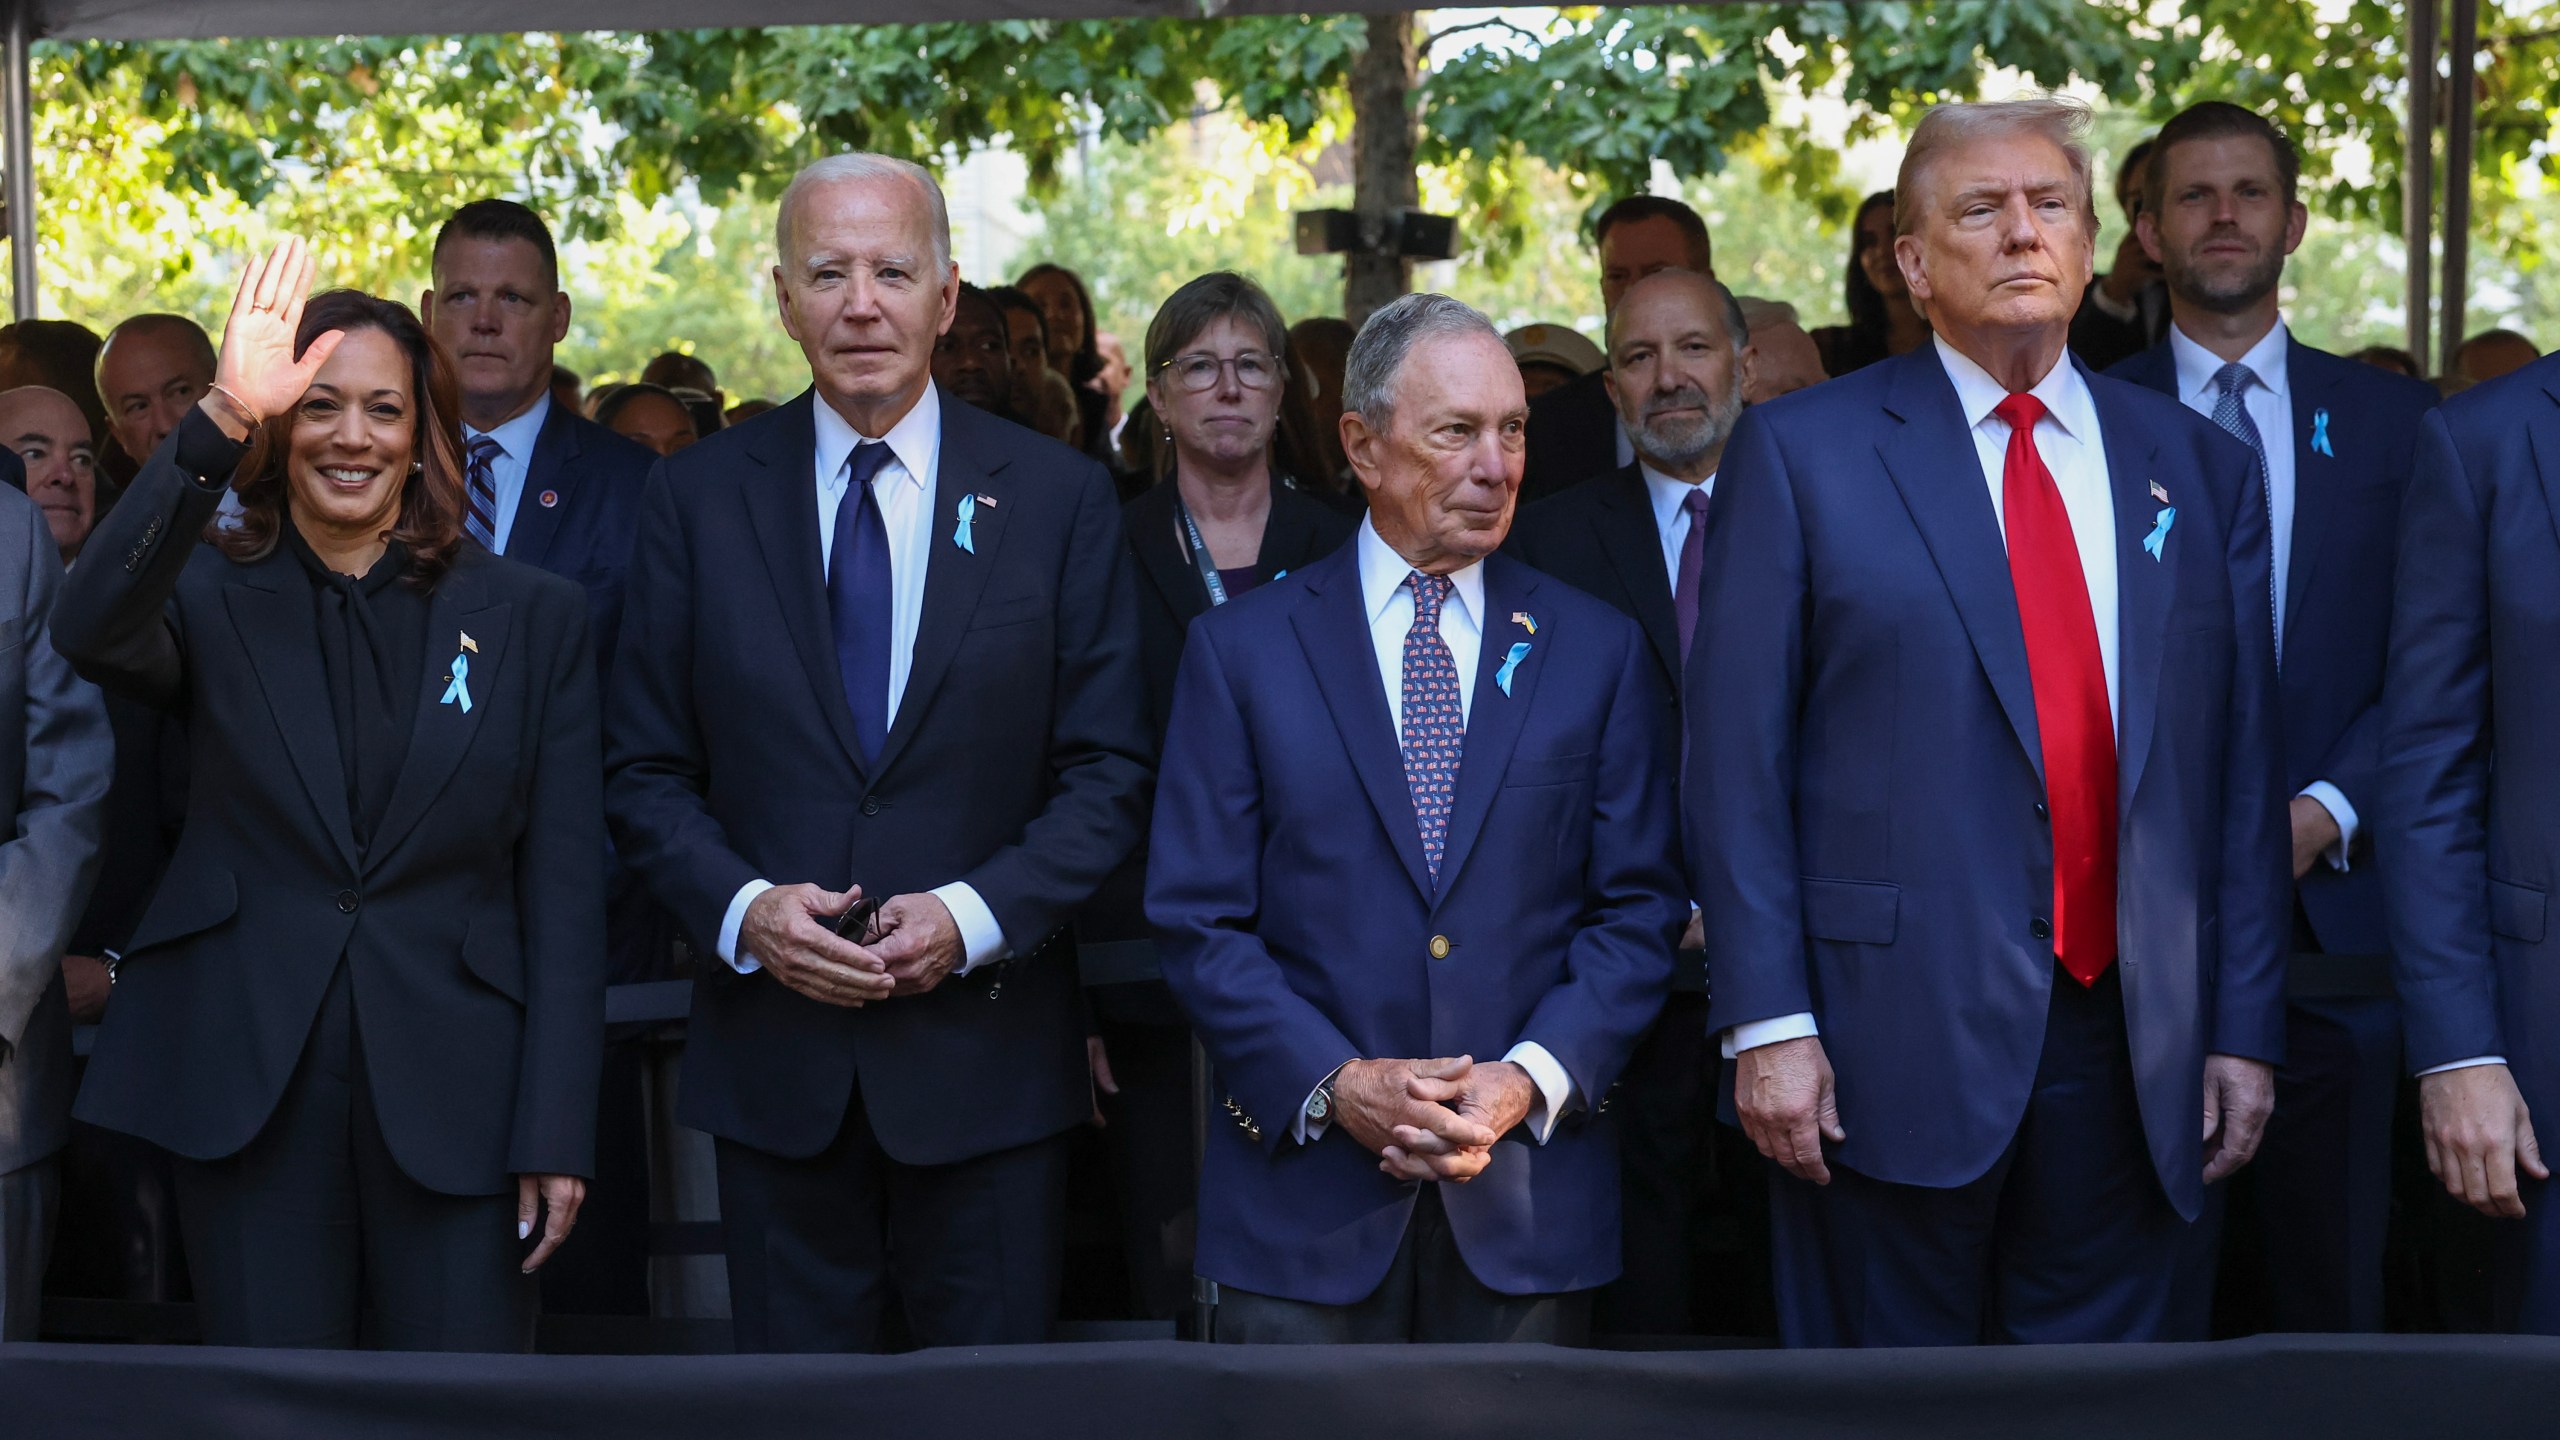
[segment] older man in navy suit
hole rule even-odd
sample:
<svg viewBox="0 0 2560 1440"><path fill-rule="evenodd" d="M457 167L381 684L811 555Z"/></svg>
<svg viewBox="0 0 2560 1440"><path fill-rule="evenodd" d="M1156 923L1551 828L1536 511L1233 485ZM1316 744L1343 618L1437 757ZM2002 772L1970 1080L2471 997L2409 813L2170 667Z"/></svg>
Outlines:
<svg viewBox="0 0 2560 1440"><path fill-rule="evenodd" d="M1498 334L1481 315L1446 297L1418 294L1374 314L1352 348L1345 385L1344 448L1371 501L1354 544L1195 622L1177 682L1150 851L1147 910L1160 938L1165 976L1209 1051L1230 1123L1212 1126L1202 1173L1198 1268L1221 1286L1219 1338L1245 1342L1572 1341L1586 1333L1590 1291L1619 1272L1617 1150L1604 1098L1667 991L1673 939L1685 917L1674 854L1669 712L1642 632L1625 615L1495 553L1508 527L1521 473L1524 394Z"/></svg>
<svg viewBox="0 0 2560 1440"><path fill-rule="evenodd" d="M2560 885L2560 506L2560 356L2458 394L2424 422L2403 524L2384 709L2379 835L2408 1064L2417 1074L2428 1163L2450 1193L2501 1223L2502 1317L2538 1334L2560 1334L2560 1208L2531 1117L2560 1112L2560 933L2549 917L2550 896Z"/></svg>
<svg viewBox="0 0 2560 1440"><path fill-rule="evenodd" d="M2108 373L2176 398L2253 449L2271 518L2274 611L2296 900L2288 971L2287 1052L2265 1145L2254 1169L2273 1328L2286 1331L2381 1329L2383 1252L2390 1197L2390 1128L2401 1054L2379 880L2363 821L2374 805L2396 530L2421 418L2437 401L2429 386L2302 345L2282 321L2278 291L2286 256L2301 242L2308 215L2297 197L2299 158L2290 140L2252 111L2209 101L2172 118L2154 142L2137 229L2164 272L2173 318L2166 340ZM2222 1231L2219 1187L2190 1237L2189 1332L2202 1335Z"/></svg>
<svg viewBox="0 0 2560 1440"><path fill-rule="evenodd" d="M1932 346L1748 412L1727 449L1708 523L1699 627L1688 669L1687 852L1715 969L1711 1021L1735 1056L1738 1117L1772 1160L1781 1327L1790 1343L1857 1345L2156 1339L2170 1332L2172 1261L2202 1189L2254 1153L2282 1050L2287 897L2264 502L2248 450L2170 399L2084 372L2064 350L2095 234L2081 107L2044 99L1937 108L1917 126L1899 176L1896 255L1937 336Z"/></svg>

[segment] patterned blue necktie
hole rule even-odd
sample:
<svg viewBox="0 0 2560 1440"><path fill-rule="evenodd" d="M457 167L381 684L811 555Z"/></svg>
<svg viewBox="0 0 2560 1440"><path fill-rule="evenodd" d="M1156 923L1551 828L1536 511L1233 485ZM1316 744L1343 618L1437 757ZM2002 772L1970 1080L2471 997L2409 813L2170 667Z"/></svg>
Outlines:
<svg viewBox="0 0 2560 1440"><path fill-rule="evenodd" d="M894 602L889 538L872 483L893 457L885 442L863 441L847 457L850 481L835 513L827 577L829 611L842 682L865 766L875 763L887 732Z"/></svg>
<svg viewBox="0 0 2560 1440"><path fill-rule="evenodd" d="M2245 393L2255 379L2254 373L2243 363L2235 361L2224 364L2213 377L2218 393L2212 417L2217 425L2246 444L2255 457L2270 526L2271 544L2274 519L2271 475L2261 435L2244 404ZM2271 616L2279 602L2275 593L2275 580L2271 566L2270 577ZM2280 623L2276 628L2276 659L2281 666L2282 633Z"/></svg>
<svg viewBox="0 0 2560 1440"><path fill-rule="evenodd" d="M491 553L498 553L495 522L496 500L493 463L505 450L493 437L484 434L470 440L467 447L468 458L466 530Z"/></svg>
<svg viewBox="0 0 2560 1440"><path fill-rule="evenodd" d="M1412 572L1407 581L1414 595L1415 613L1402 653L1402 757L1428 871L1438 879L1464 736L1464 718L1458 672L1451 652L1440 634L1441 610L1453 587L1450 578Z"/></svg>

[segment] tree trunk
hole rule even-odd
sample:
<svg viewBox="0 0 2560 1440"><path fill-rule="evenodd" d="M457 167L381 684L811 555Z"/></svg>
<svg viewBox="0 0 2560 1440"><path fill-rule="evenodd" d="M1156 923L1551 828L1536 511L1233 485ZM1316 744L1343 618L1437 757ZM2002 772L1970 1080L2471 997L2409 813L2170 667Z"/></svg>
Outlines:
<svg viewBox="0 0 2560 1440"><path fill-rule="evenodd" d="M1416 131L1413 103L1418 58L1416 14L1408 11L1370 15L1367 21L1367 48L1352 66L1350 92L1353 112L1354 202L1364 238L1375 238L1381 248L1352 252L1345 261L1344 316L1354 325L1410 289L1410 262L1394 254L1394 211L1418 206L1418 183L1415 165Z"/></svg>

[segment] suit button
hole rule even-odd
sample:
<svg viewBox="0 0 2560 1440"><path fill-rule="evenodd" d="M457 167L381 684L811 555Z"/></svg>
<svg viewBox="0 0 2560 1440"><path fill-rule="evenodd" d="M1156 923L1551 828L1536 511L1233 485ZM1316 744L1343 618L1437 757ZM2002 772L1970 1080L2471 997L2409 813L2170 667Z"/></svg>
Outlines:
<svg viewBox="0 0 2560 1440"><path fill-rule="evenodd" d="M337 893L335 897L336 906L343 914L354 914L359 906L359 897L356 892L350 889L345 889Z"/></svg>
<svg viewBox="0 0 2560 1440"><path fill-rule="evenodd" d="M869 794L863 798L860 808L861 813L866 816L876 816L884 806L876 794Z"/></svg>
<svg viewBox="0 0 2560 1440"><path fill-rule="evenodd" d="M2044 917L2038 917L2031 920L2029 930L2032 937L2038 940L2045 940L2051 937L2051 925Z"/></svg>
<svg viewBox="0 0 2560 1440"><path fill-rule="evenodd" d="M2049 823L2050 817L2048 806L2043 802L2037 802L2034 806L2034 812L2039 821Z"/></svg>
<svg viewBox="0 0 2560 1440"><path fill-rule="evenodd" d="M1429 953L1434 960L1446 960L1452 949L1451 943L1444 935L1434 935L1429 942Z"/></svg>

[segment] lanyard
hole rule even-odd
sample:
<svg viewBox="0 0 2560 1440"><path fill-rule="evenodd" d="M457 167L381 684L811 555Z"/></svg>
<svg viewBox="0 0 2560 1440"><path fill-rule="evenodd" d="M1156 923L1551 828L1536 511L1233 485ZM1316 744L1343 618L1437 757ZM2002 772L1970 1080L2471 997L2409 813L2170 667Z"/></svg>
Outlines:
<svg viewBox="0 0 2560 1440"><path fill-rule="evenodd" d="M1186 505L1177 494L1176 500L1177 512L1184 530L1193 562L1202 579L1212 608L1222 606L1229 598L1225 586L1201 534Z"/></svg>

